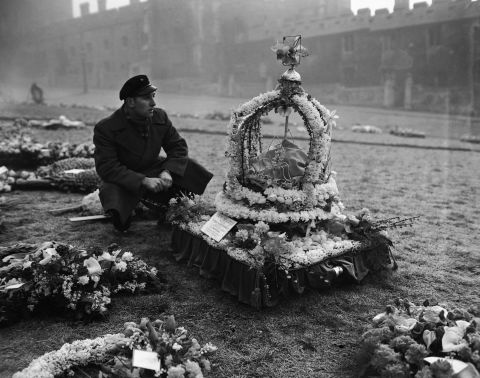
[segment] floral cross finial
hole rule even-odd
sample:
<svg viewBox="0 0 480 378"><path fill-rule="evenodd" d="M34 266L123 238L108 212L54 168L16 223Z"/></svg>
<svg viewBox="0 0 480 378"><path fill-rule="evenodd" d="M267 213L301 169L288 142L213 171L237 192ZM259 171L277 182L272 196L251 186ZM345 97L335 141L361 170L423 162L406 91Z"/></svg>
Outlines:
<svg viewBox="0 0 480 378"><path fill-rule="evenodd" d="M308 50L302 46L301 41L301 35L294 36L284 36L282 43L278 42L270 48L275 52L277 56L277 60L281 60L283 65L293 67L300 64L300 58L305 57L309 55Z"/></svg>

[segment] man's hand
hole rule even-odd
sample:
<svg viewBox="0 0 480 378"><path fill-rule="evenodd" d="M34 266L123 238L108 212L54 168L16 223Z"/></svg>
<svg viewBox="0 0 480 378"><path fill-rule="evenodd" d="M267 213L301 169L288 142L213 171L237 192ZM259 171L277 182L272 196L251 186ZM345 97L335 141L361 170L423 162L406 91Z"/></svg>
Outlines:
<svg viewBox="0 0 480 378"><path fill-rule="evenodd" d="M165 188L165 189L169 189L172 185L173 184L173 180L169 172L170 171L165 170L160 173L159 177L162 181Z"/></svg>
<svg viewBox="0 0 480 378"><path fill-rule="evenodd" d="M148 190L157 193L162 191L166 188L164 182L161 178L155 178L145 177L142 181L142 185Z"/></svg>

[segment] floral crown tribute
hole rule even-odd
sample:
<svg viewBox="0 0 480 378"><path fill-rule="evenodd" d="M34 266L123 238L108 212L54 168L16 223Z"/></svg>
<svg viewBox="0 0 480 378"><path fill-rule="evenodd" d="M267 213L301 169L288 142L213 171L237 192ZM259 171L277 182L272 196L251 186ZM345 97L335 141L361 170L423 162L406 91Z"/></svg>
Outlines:
<svg viewBox="0 0 480 378"><path fill-rule="evenodd" d="M301 77L295 69L300 63L301 58L308 55L299 35L285 37L272 48L278 59L288 68L281 76L275 89L255 97L233 110L228 127L227 146L228 169L223 189L216 194L214 206L197 198L176 200L170 207L168 218L180 231L175 231L174 246L192 261L203 260L202 271L210 271L221 279L224 290L238 293L239 300L257 307L274 305L281 294L286 294L290 289L301 294L307 285L316 289L329 284L341 275L360 281L368 272L397 266L391 251L392 243L385 230L409 226L415 218L402 219L395 217L376 221L367 208L346 216L335 180L336 173L332 171L330 154L332 130L335 126L336 115L307 93L301 86ZM262 142L262 117L274 111L285 118L283 138L265 149ZM308 146L304 151L289 139L289 118L293 111L299 114L308 133ZM226 267L223 271L213 262L224 252L234 263L233 274ZM189 247L190 235L203 239L209 247ZM254 270L252 278L242 270L245 265ZM243 295L252 289L251 296ZM224 228L219 232L221 222Z"/></svg>
<svg viewBox="0 0 480 378"><path fill-rule="evenodd" d="M332 202L338 202L336 184L330 166L331 131L335 124L335 111L331 112L318 101L305 92L301 85L301 76L294 69L300 62L300 58L308 55L307 51L301 44L301 36L284 37L283 43L278 43L271 49L277 53L277 58L290 67L281 77L277 86L274 90L260 95L243 104L232 113L228 133L228 150L226 154L229 159L229 168L225 189L225 196L216 199L223 212L229 204L228 197L237 201L243 200L246 206L254 207L269 204L273 205L280 211L308 211L320 207L330 208ZM282 142L263 153L261 127L261 117L273 110L285 116L285 133ZM294 144L287 140L288 126L288 117L292 111L297 112L302 118L309 135L309 148L306 154Z"/></svg>

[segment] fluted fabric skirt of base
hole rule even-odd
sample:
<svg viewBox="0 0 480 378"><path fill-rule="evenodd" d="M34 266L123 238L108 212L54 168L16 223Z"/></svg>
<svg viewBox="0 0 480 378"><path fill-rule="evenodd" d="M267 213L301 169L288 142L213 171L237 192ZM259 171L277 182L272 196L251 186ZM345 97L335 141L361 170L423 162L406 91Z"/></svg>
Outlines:
<svg viewBox="0 0 480 378"><path fill-rule="evenodd" d="M266 265L262 272L232 258L224 251L210 246L205 240L178 227L174 226L172 234L172 245L176 261L184 261L190 266L198 267L202 276L218 280L223 290L237 297L239 301L256 307L269 306L275 305L281 296L286 296L292 293L301 294L308 287L316 289L328 286L336 275L334 267L339 267L343 268L342 280L350 280L354 282L359 282L368 274L370 266L367 256L368 250L352 253L348 253L340 257L332 258L306 268L291 270L287 273L272 263Z"/></svg>

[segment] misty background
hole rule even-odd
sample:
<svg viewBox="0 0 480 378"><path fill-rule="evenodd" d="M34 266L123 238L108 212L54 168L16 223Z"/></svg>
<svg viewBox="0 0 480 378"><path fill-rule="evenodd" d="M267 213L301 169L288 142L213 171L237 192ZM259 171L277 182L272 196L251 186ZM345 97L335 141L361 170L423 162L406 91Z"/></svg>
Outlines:
<svg viewBox="0 0 480 378"><path fill-rule="evenodd" d="M407 0L391 0L387 8L374 9L385 2L342 0L121 0L115 2L104 0L2 0L0 7L0 46L2 58L0 67L1 97L5 100L25 101L28 97L30 85L34 82L44 89L46 100L59 101L69 93L94 95L105 90L115 96L124 81L132 75L145 72L163 93L231 98L249 98L275 87L277 79L286 68L279 63L270 48L284 36L302 34L302 44L311 52L298 67L305 89L324 103L447 114L476 118L479 111L480 5L476 0L433 0L429 2L414 2ZM371 4L374 10L360 7L364 4ZM473 133L477 128L470 125Z"/></svg>

